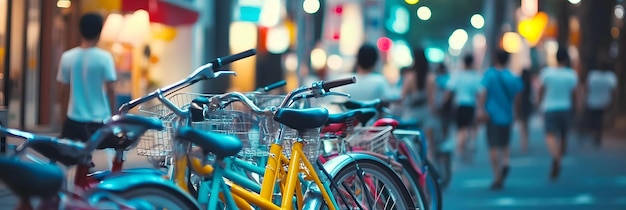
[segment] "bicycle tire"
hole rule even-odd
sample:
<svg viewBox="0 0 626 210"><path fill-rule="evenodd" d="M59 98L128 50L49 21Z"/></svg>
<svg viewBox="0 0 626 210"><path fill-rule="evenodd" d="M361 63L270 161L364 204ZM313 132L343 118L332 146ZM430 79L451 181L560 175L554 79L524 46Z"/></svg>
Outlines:
<svg viewBox="0 0 626 210"><path fill-rule="evenodd" d="M436 169L438 174L440 178L439 181L439 185L442 190L445 190L449 185L451 181L452 177L451 157L451 153L449 152L440 152L437 156L437 162Z"/></svg>
<svg viewBox="0 0 626 210"><path fill-rule="evenodd" d="M144 185L135 187L122 191L114 193L126 200L133 200L137 199L146 201L152 205L157 209L183 209L187 210L198 209L197 205L191 202L183 195L168 188L166 188L156 185Z"/></svg>
<svg viewBox="0 0 626 210"><path fill-rule="evenodd" d="M407 180L410 188L407 188L413 197L414 195L413 201L417 209L424 210L429 210L427 198L423 188L420 184L420 177L416 170L410 170L413 169L411 165L408 160L402 158L397 160L403 166L402 173L410 180Z"/></svg>
<svg viewBox="0 0 626 210"><path fill-rule="evenodd" d="M393 170L387 166L375 161L367 159L355 159L350 162L340 169L338 171L336 174L331 174L334 182L338 184L339 188L342 188L341 182L343 178L347 178L354 173L359 169L365 172L373 173L374 175L378 174L377 178L383 178L378 182L383 182L387 187L391 187L390 192L393 193L397 193L396 197L400 199L396 203L403 206L393 206L393 209L415 209L411 196L399 176ZM369 208L372 209L380 209L378 208Z"/></svg>
<svg viewBox="0 0 626 210"><path fill-rule="evenodd" d="M429 195L429 205L431 210L442 210L443 203L442 200L442 194L441 189L439 185L440 181L439 180L439 176L436 171L431 168L429 168L428 173L426 176L425 182L427 191L427 195ZM429 160L425 160L428 166L432 166L432 165Z"/></svg>

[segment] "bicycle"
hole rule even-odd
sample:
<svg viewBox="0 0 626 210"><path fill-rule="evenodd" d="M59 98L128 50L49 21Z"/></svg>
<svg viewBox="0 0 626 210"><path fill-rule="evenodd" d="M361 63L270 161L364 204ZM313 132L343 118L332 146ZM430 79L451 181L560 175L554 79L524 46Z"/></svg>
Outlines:
<svg viewBox="0 0 626 210"><path fill-rule="evenodd" d="M147 174L113 174L102 179L100 183L92 186L84 192L74 190L71 176L66 176L56 163L69 167L71 172L77 165L90 163L93 151L98 147L131 147L146 130L163 128L162 122L152 119L130 115L114 116L101 128L96 131L86 143L39 135L8 128L0 127L0 134L27 140L18 147L12 157L0 159L0 168L9 169L11 173L0 173L0 180L6 184L11 191L19 196L19 203L16 209L32 209L31 198L40 198L38 209L97 209L110 208L133 209L159 208L174 209L200 209L193 199L170 183L162 180L159 176L151 176ZM32 149L45 157L48 161L26 153L27 149ZM32 162L26 162L19 159L23 156ZM103 206L102 201L108 201Z"/></svg>
<svg viewBox="0 0 626 210"><path fill-rule="evenodd" d="M401 159L407 159L397 152L400 141L395 141L390 135L393 130L392 126L362 127L356 127L360 124L365 126L367 122L377 114L375 109L364 108L362 109L356 109L341 113L331 114L326 126L322 130L324 140L326 141L324 149L325 153L319 156L320 161L325 162L339 154L349 152L366 152L387 160L387 164L397 172L403 179L413 199L413 201L418 209L427 209L425 194L422 189L423 183L415 181L412 177L418 177L415 173L411 171L412 167L402 167Z"/></svg>
<svg viewBox="0 0 626 210"><path fill-rule="evenodd" d="M337 205L330 195L329 187L321 182L310 162L303 155L302 147L303 143L299 141L294 142L291 150L290 159L283 153L283 145L278 143L271 144L266 168L275 169L282 165L292 166L287 171L281 170L265 170L244 160L234 158L243 148L242 143L233 136L202 132L192 128L192 119L196 118L193 111L199 105L213 107L225 108L227 104L219 105L221 100L216 99L240 101L258 116L275 116L274 119L295 130L305 130L321 126L327 117L327 110L320 108L315 108L300 110L284 108L296 98L312 98L324 96L333 87L349 84L352 80L314 83L313 87L303 87L293 91L285 97L280 107L273 112L267 109L261 110L248 98L240 93L231 93L212 97L211 100L201 98L180 108L163 95L170 91L194 83L195 78L207 79L213 78L218 74L234 74L233 72L212 70L220 66L211 64L203 69L195 72L186 79L166 88L158 90L147 96L134 100L122 107L127 110L149 100L156 98L176 116L172 124L177 133L172 149L172 165L168 172L170 178L181 188L193 193L194 187L189 184L189 176L192 172L201 176L210 176L210 180L202 180L198 192L198 198L202 204L208 208L215 208L218 202L229 208L237 208L250 209L252 204L265 209L290 209L295 199L298 207L305 206L305 195L307 206L322 204L319 200L324 200L330 209L334 209ZM375 158L370 156L356 155L351 157L343 156L334 160L330 166L324 165L325 169L332 175L339 172L346 173L346 166L354 167L359 161L384 166ZM263 176L263 180L261 185L231 170L231 165L236 165L249 171L253 171ZM307 178L314 180L314 187L310 187L306 194L300 180L305 178L297 177L301 160L307 168ZM392 181L386 180L387 183L396 183L395 189L392 193L397 198L406 198L406 189L400 188L404 186L396 180ZM301 192L293 196L284 196L279 206L273 202L273 195L280 187L280 192ZM194 144L202 149L200 158L187 155ZM313 119L307 123L293 122L293 117L309 117ZM285 129L282 125L276 141L280 142L284 138ZM399 203L404 206L411 208L410 199L401 199ZM209 154L215 155L211 165L204 165ZM302 139L307 132L298 132L297 138ZM275 183L278 177L284 178L280 185ZM234 55L238 58L249 56L254 53L244 55L240 54ZM278 117L282 115L293 116L284 118ZM218 197L218 190L224 190ZM318 194L321 199L316 200ZM303 92L312 92L307 95ZM196 75L209 75L204 77ZM229 58L230 61L238 60ZM390 175L395 175L392 170Z"/></svg>
<svg viewBox="0 0 626 210"><path fill-rule="evenodd" d="M400 141L397 148L398 162L405 168L411 168L414 170L407 170L415 180L414 183L419 183L425 190L426 197L430 209L442 209L442 195L440 183L445 183L449 181L449 176L450 164L445 164L444 167L438 167L429 160L427 156L428 147L427 142L421 132L417 128L420 126L412 122L400 122L394 119L385 117L391 113L385 109L390 103L378 99L370 101L356 101L350 100L338 104L341 108L349 110L362 109L374 109L377 113L376 121L370 124L375 127L380 126L392 126L393 128L391 137L396 141ZM440 169L446 171L448 178L441 178L439 171ZM442 151L441 155L445 155Z"/></svg>

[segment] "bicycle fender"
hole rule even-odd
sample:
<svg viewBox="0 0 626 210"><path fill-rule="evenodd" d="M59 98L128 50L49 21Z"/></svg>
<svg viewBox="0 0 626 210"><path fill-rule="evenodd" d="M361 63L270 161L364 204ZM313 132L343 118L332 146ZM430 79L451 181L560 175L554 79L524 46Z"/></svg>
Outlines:
<svg viewBox="0 0 626 210"><path fill-rule="evenodd" d="M175 185L172 181L168 180L161 176L149 173L138 173L136 174L126 174L112 175L108 177L103 180L97 185L94 188L98 190L105 190L115 192L127 190L134 187L149 185L155 186L156 185L168 189L181 195L191 203L196 203L196 200L188 193L183 190Z"/></svg>
<svg viewBox="0 0 626 210"><path fill-rule="evenodd" d="M366 151L355 151L348 153L339 155L329 160L323 165L325 170L332 176L336 175L339 171L341 169L351 162L358 160L372 160L384 165L389 166L394 170L397 171L402 169L402 167L399 163L387 156L380 154L372 152Z"/></svg>

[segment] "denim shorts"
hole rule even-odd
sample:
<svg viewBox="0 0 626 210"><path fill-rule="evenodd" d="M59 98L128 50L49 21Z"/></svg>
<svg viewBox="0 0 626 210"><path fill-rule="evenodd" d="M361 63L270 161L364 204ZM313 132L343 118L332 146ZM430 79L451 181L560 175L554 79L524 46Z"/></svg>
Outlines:
<svg viewBox="0 0 626 210"><path fill-rule="evenodd" d="M558 135L564 135L566 134L568 129L571 124L572 119L571 114L572 116L572 112L568 110L569 111L549 111L544 113L544 120L545 132L548 133Z"/></svg>

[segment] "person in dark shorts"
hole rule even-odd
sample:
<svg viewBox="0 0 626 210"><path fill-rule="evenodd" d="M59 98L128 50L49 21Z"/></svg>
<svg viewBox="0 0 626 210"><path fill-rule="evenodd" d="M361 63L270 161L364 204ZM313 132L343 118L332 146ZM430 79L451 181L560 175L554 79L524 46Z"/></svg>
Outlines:
<svg viewBox="0 0 626 210"><path fill-rule="evenodd" d="M599 147L602 141L602 137L605 111L610 110L617 93L616 89L618 81L613 71L612 64L605 59L601 64L600 68L592 70L588 73L587 80L585 86L586 97L585 102L585 107L584 128L591 136L596 146Z"/></svg>
<svg viewBox="0 0 626 210"><path fill-rule="evenodd" d="M115 95L114 84L117 78L114 62L112 55L107 51L98 47L99 40L104 21L102 16L94 13L89 13L82 16L78 25L82 40L80 45L64 52L61 57L57 78L60 92L59 102L61 106L61 118L63 121L63 126L60 137L80 141L87 141L93 132L103 125L104 121L110 118L115 111ZM79 174L86 173L91 166L85 166L81 165L76 168Z"/></svg>
<svg viewBox="0 0 626 210"><path fill-rule="evenodd" d="M552 157L552 165L550 175L551 180L556 180L560 173L560 165L565 147L566 137L572 120L571 116L574 109L575 94L578 78L575 71L568 67L569 61L569 56L567 50L562 48L557 51L556 58L559 66L553 67L546 67L540 74L541 89L540 90L540 103L544 112L544 122L546 135L545 139Z"/></svg>
<svg viewBox="0 0 626 210"><path fill-rule="evenodd" d="M473 69L474 61L474 57L470 54L463 57L464 68L452 75L451 79L447 82L447 89L452 93L454 93L454 100L456 112L455 117L457 128L457 146L456 153L466 162L470 161L471 153L474 151L466 151L466 143L471 145L475 137L475 128L474 123L476 100L479 94L483 89L481 82L482 75Z"/></svg>
<svg viewBox="0 0 626 210"><path fill-rule="evenodd" d="M481 107L478 113L480 121L486 121L487 125L487 141L489 149L490 159L494 175L494 181L491 186L491 189L501 189L509 171L509 148L511 128L513 123L513 112L514 102L523 88L523 84L520 78L514 75L506 66L509 60L509 54L500 49L495 52L494 66L488 69L484 74L482 79L482 83L484 90L478 107Z"/></svg>
<svg viewBox="0 0 626 210"><path fill-rule="evenodd" d="M532 72L528 69L524 69L521 74L521 78L524 85L524 88L520 94L520 100L517 101L516 108L516 116L519 123L520 135L521 150L524 154L528 152L529 131L528 122L529 124L529 119L533 111L532 88Z"/></svg>

